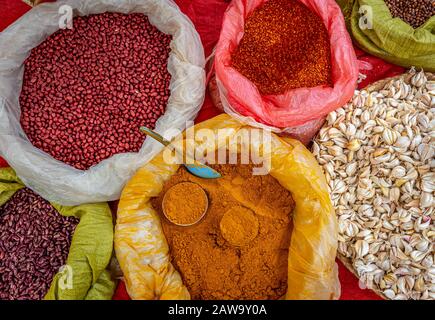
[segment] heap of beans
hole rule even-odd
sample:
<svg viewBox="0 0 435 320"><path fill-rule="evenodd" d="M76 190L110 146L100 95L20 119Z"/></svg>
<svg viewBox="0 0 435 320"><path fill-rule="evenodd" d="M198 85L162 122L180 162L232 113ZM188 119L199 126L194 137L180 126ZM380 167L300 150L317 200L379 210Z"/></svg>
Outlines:
<svg viewBox="0 0 435 320"><path fill-rule="evenodd" d="M54 276L65 263L67 258L73 232L79 220L73 217L63 217L46 201L29 189L25 188L15 193L10 200L0 208L0 300L33 300L42 299L47 292Z"/></svg>
<svg viewBox="0 0 435 320"><path fill-rule="evenodd" d="M142 14L131 14L105 13L101 14L74 18L72 30L60 30L49 37L40 45L33 49L25 64L24 80L20 98L21 110L21 124L31 143L61 161L80 169L84 170L117 153L139 151L145 137L138 130L142 124L153 129L158 118L164 113L170 94L169 86L171 77L167 67L172 37L161 32L149 22L148 18Z"/></svg>
<svg viewBox="0 0 435 320"><path fill-rule="evenodd" d="M232 59L233 67L255 84L262 94L280 94L291 89L303 87L312 87L331 84L330 46L328 33L321 19L313 12L303 4L296 0L270 0L254 10L247 19L243 36L238 47L233 54Z"/></svg>
<svg viewBox="0 0 435 320"><path fill-rule="evenodd" d="M417 28L424 24L429 18L435 15L435 0L385 0L385 4L386 3L393 17L397 17L410 24L413 28Z"/></svg>

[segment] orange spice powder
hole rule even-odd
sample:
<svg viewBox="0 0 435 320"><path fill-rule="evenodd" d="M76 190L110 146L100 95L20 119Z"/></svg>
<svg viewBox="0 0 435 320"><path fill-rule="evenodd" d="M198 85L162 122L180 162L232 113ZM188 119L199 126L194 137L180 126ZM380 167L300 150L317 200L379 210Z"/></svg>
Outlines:
<svg viewBox="0 0 435 320"><path fill-rule="evenodd" d="M291 217L295 205L289 191L285 189L271 175L259 176L252 176L253 165L210 165L222 174L222 178L209 180L196 177L190 174L182 167L166 182L160 195L152 200L152 204L161 216L163 230L169 246L172 263L179 272L193 299L278 299L284 295L287 289L287 260L292 228ZM162 214L162 200L166 192L173 186L183 182L194 182L206 191L209 201L209 208L203 219L197 224L187 227L176 226L167 220ZM176 201L183 201L181 197Z"/></svg>
<svg viewBox="0 0 435 320"><path fill-rule="evenodd" d="M199 220L207 208L208 201L205 193L199 185L189 182L183 182L175 185L167 191L163 199L162 207L167 218L172 222L179 225L187 225L192 224Z"/></svg>

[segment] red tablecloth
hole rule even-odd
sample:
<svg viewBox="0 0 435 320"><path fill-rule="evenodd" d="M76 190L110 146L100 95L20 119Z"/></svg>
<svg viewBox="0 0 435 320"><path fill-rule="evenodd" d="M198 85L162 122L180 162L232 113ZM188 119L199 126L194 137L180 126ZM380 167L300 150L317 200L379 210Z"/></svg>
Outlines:
<svg viewBox="0 0 435 320"><path fill-rule="evenodd" d="M218 38L223 14L227 6L229 1L221 0L176 0L181 10L190 17L201 37L207 57L211 53ZM359 84L361 88L377 80L390 76L402 73L404 69L399 67L386 63L380 59L370 56L357 49L356 51L359 59L368 63L366 66L369 70L361 71L368 76L364 81ZM359 288L357 278L352 274L339 262L339 275L342 288L341 300L376 300L380 298L370 290L363 290ZM20 0L0 0L0 31L4 29L31 8ZM205 101L197 120L199 122L210 118L220 113L214 106L208 93L207 93ZM123 300L128 299L128 295L125 289L125 285L121 282L113 299ZM0 167L6 166L4 160L0 158Z"/></svg>

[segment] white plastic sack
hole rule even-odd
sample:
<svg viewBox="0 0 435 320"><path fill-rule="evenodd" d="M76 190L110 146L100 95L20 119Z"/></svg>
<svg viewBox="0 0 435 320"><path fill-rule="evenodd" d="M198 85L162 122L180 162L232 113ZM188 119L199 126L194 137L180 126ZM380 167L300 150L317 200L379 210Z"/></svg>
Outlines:
<svg viewBox="0 0 435 320"><path fill-rule="evenodd" d="M200 38L191 21L182 13L174 2L169 0L64 0L40 5L31 10L0 34L0 154L15 170L24 183L47 200L65 205L76 205L84 203L117 200L124 185L138 168L142 166L155 156L162 148L160 144L147 137L139 153L127 153L115 155L84 171L76 169L55 159L48 154L36 148L30 143L20 125L20 107L19 102L24 68L23 63L29 55L31 50L59 29L60 7L64 5L72 6L74 16L96 14L107 12L134 13L145 13L151 23L163 32L173 36L168 64L168 69L172 77L170 84L171 93L165 114L157 121L156 131L162 133L171 127L183 131L187 121L195 118L203 102L205 93L205 58Z"/></svg>

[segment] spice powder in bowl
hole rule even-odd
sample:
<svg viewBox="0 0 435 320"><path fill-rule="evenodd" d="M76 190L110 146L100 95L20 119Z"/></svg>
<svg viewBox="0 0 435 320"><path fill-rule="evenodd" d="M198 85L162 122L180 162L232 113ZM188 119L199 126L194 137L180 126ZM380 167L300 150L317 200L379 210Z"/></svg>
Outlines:
<svg viewBox="0 0 435 320"><path fill-rule="evenodd" d="M331 75L331 62L329 36L321 18L300 2L296 0L269 0L254 10L247 18L244 29L244 34L237 48L232 55L232 64L235 69L255 84L263 95L281 94L291 89L306 87L314 87L324 85L330 86L332 82Z"/></svg>
<svg viewBox="0 0 435 320"><path fill-rule="evenodd" d="M164 214L168 220L177 225L184 226L189 226L199 221L204 215L208 206L208 201L207 196L203 189L197 184L189 182L183 182L175 185L166 192L162 202L162 209Z"/></svg>
<svg viewBox="0 0 435 320"><path fill-rule="evenodd" d="M190 174L182 167L166 182L160 195L152 200L153 207L160 213L164 233L168 243L173 264L180 274L193 299L213 300L218 299L279 299L287 292L288 252L292 229L291 217L295 204L289 191L282 187L276 179L269 175L259 176L252 176L253 165L241 165L209 165L222 174L222 178L210 180L196 177ZM180 227L163 218L162 203L166 193L171 187L191 182L198 185L207 193L209 204L207 212L200 222L188 227ZM183 209L183 197L174 197L174 206Z"/></svg>

